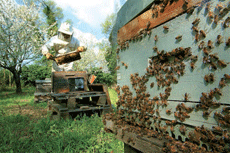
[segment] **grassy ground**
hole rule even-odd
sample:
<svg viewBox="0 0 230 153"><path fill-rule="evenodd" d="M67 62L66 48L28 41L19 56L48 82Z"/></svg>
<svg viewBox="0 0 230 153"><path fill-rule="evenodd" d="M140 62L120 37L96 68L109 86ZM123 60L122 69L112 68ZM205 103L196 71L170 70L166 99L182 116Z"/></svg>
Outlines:
<svg viewBox="0 0 230 153"><path fill-rule="evenodd" d="M119 153L123 152L123 143L114 138L114 134L105 133L103 127L102 119L96 115L89 117L77 118L73 120L59 120L61 121L50 120L46 115L46 103L34 104L33 101L33 95L35 88L32 87L23 89L23 94L20 95L14 94L15 90L9 90L1 92L0 93L0 152L62 152L85 152L101 152L105 153L110 152ZM110 97L113 105L115 105L117 98L116 92L113 89L109 89Z"/></svg>

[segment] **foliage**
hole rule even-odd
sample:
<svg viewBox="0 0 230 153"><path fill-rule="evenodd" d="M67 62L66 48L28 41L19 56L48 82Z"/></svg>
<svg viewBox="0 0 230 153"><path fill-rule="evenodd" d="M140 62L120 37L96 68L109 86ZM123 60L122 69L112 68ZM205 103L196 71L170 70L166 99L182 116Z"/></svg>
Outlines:
<svg viewBox="0 0 230 153"><path fill-rule="evenodd" d="M118 96L116 90L112 89L113 88L108 88L110 98L113 109L116 109L117 106L116 103L118 100Z"/></svg>
<svg viewBox="0 0 230 153"><path fill-rule="evenodd" d="M117 153L124 152L123 147L124 149L123 143L115 138L113 134L105 133L103 127L102 118L96 115L89 117L83 116L83 118L78 117L73 120L63 120L57 121L53 120L49 120L49 118L40 118L42 119L31 118L31 115L12 114L8 114L9 110L7 107L11 107L19 105L23 108L23 106L27 106L29 105L33 106L33 109L39 109L41 110L46 108L45 103L41 104L37 106L33 104L33 98L34 86L29 88L23 88L24 94L14 94L13 90L9 92L0 92L0 97L4 97L0 99L0 152L55 152L59 153L64 152L86 152L90 153L93 152L97 153L104 152L112 152ZM109 93L115 94L111 88ZM113 97L116 95L110 95L110 97ZM112 103L115 103L112 98Z"/></svg>
<svg viewBox="0 0 230 153"><path fill-rule="evenodd" d="M103 23L101 23L102 31L103 35L104 33L107 38L108 38L111 32L112 28L115 23L116 16L113 12L111 15L108 15Z"/></svg>
<svg viewBox="0 0 230 153"><path fill-rule="evenodd" d="M102 41L99 45L100 50L103 50L105 53L105 58L108 63L108 68L112 75L113 75L114 79L116 79L116 71L115 69L117 65L116 57L117 57L115 50L112 48L111 44L107 41ZM102 33L108 38L111 32L112 28L115 23L116 15L114 14L110 14L112 15L109 15L106 19L101 25L102 29Z"/></svg>
<svg viewBox="0 0 230 153"><path fill-rule="evenodd" d="M0 67L7 69L13 73L14 78L16 85L16 92L19 93L21 92L21 88L20 75L22 71L22 67L32 61L36 59L40 53L40 48L45 42L48 28L44 26L39 25L43 25L40 19L39 9L33 4L27 5L21 5L17 4L14 0L3 0L0 4L0 26L1 24L0 31Z"/></svg>
<svg viewBox="0 0 230 153"><path fill-rule="evenodd" d="M100 117L95 115L91 117L76 118L75 120L70 120L52 121L47 118L41 119L34 123L33 121L29 120L29 117L25 116L18 115L4 116L1 115L0 122L3 126L0 126L0 135L1 133L0 142L0 152L55 152L59 153L64 152L94 152L98 153L103 152L109 152L113 151L118 153L123 151L123 143L116 139L115 139L114 135L107 133L103 130L103 124Z"/></svg>
<svg viewBox="0 0 230 153"><path fill-rule="evenodd" d="M0 90L6 89L7 86L10 86L11 88L12 84L12 79L13 81L12 73L6 69L1 69L0 67Z"/></svg>
<svg viewBox="0 0 230 153"><path fill-rule="evenodd" d="M108 63L107 66L110 72L114 77L115 79L116 77L116 71L115 69L117 65L116 57L116 55L117 57L116 52L112 51L112 48L109 42L107 41L103 41L100 43L99 44L100 51L101 50L105 52L105 58Z"/></svg>
<svg viewBox="0 0 230 153"><path fill-rule="evenodd" d="M101 72L103 71L99 68L95 67L96 68L92 68L92 71L91 69L90 73L96 75L94 76L98 76L97 77L94 82L95 83L107 84L108 86L112 85L115 81L113 76L109 73L107 73Z"/></svg>
<svg viewBox="0 0 230 153"><path fill-rule="evenodd" d="M51 78L51 68L44 65L42 65L32 64L34 65L24 66L22 69L21 79L23 80L25 85L30 84L35 85L35 80L44 80L46 78Z"/></svg>
<svg viewBox="0 0 230 153"><path fill-rule="evenodd" d="M58 28L57 24L54 23L57 23L57 21L61 20L63 17L62 9L59 7L57 7L56 3L54 1L50 0L44 0L42 1L41 1L43 5L43 13L45 14L46 18L46 23L50 26L54 24L55 24L55 26L53 26L53 27L49 29L48 34L49 36L53 36L57 33L58 29Z"/></svg>
<svg viewBox="0 0 230 153"><path fill-rule="evenodd" d="M90 39L86 39L86 37L82 36L78 36L78 39L82 41L80 42L86 46L87 46L87 51L81 53L81 59L77 61L74 62L74 69L78 71L85 70L91 71L94 67L102 67L102 69L106 69L107 62L104 55L105 54L103 50L97 51L94 50L97 48L97 44L94 43L95 41L93 37L88 38Z"/></svg>

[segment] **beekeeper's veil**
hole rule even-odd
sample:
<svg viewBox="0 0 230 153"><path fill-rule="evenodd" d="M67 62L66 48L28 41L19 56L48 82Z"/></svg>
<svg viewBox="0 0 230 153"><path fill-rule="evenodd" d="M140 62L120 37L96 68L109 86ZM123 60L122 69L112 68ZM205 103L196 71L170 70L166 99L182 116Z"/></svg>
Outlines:
<svg viewBox="0 0 230 153"><path fill-rule="evenodd" d="M70 42L71 40L72 34L73 36L72 28L70 24L66 22L64 22L64 24L63 22L58 30L58 38L64 41L66 41Z"/></svg>

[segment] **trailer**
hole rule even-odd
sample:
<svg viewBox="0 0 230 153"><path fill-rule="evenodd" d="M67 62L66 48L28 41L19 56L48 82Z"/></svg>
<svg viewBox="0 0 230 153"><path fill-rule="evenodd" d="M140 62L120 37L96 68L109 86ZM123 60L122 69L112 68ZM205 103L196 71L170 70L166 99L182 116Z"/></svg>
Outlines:
<svg viewBox="0 0 230 153"><path fill-rule="evenodd" d="M128 0L118 12L116 22L110 36L112 45L117 54L117 90L118 95L117 108L116 112L106 114L103 121L105 125L105 131L114 133L118 139L124 142L125 146L125 152L222 152L230 152L230 89L229 85L230 81L230 30L229 26L230 18L230 2L223 0L218 1L213 0Z"/></svg>

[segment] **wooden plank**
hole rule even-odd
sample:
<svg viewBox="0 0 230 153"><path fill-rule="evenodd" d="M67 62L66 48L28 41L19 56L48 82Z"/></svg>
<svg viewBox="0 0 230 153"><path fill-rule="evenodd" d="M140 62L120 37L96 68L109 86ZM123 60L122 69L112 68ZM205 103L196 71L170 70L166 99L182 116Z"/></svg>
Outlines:
<svg viewBox="0 0 230 153"><path fill-rule="evenodd" d="M122 141L128 145L142 152L149 153L157 152L160 153L164 151L162 151L163 143L168 141L164 139L163 140L159 140L158 138L149 138L145 135L141 136L139 136L135 133L131 132L128 132L126 129L130 128L130 125L126 124L123 127L119 128L114 124L112 120L106 120L106 124L105 127L114 133L116 133L116 138ZM132 139L132 141L128 141L131 139Z"/></svg>
<svg viewBox="0 0 230 153"><path fill-rule="evenodd" d="M169 1L168 5L165 7L165 11L163 13L159 12L157 18L152 18L152 14L153 14L152 10L149 10L145 12L131 21L127 24L118 30L118 42L124 42L130 39L135 36L139 34L140 29L146 29L147 27L147 23L150 22L150 26L149 29L152 29L161 24L166 22L175 17L185 12L186 10L184 7L185 1L183 0L177 0L179 1L174 1L171 5ZM192 0L190 1L189 1L186 8L189 8L198 4L203 0Z"/></svg>

